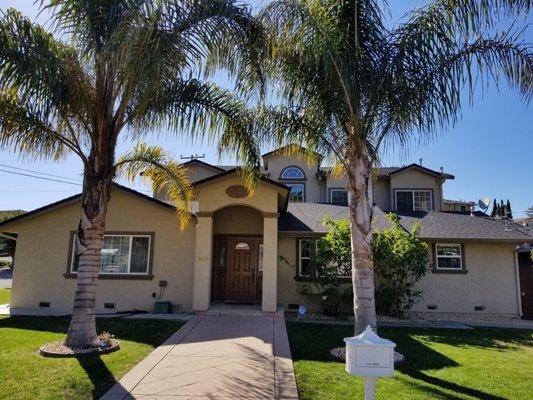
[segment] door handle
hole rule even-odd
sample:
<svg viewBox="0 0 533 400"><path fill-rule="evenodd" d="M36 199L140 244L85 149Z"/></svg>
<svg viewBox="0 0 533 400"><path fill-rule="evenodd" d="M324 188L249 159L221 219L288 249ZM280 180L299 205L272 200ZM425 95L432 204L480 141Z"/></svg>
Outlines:
<svg viewBox="0 0 533 400"><path fill-rule="evenodd" d="M527 292L521 292L521 296L524 297L525 297L526 293Z"/></svg>

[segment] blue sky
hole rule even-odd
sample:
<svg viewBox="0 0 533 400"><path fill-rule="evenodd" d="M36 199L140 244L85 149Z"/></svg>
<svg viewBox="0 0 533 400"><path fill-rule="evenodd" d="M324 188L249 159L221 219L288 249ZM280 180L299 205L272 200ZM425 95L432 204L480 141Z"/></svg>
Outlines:
<svg viewBox="0 0 533 400"><path fill-rule="evenodd" d="M426 145L412 147L407 151L395 149L382 155L383 165L403 165L423 159L423 165L436 170L442 166L448 172L455 175L456 179L445 184L445 198L454 199L476 200L482 197L510 199L516 216L522 216L525 209L533 204L533 118L532 107L524 104L517 93L502 85L499 90L492 86L481 99L480 92L472 108L465 104L462 117L456 127L443 131L437 139ZM73 156L59 162L22 160L4 150L0 152L0 210L11 209L30 210L79 192L79 186L57 183L9 174L1 171L5 165L34 170L46 173L78 179L81 175L81 163ZM217 159L215 145L207 143L193 143L181 137L161 137L147 141L154 144L158 143L177 156L195 153L206 154L205 161L215 163L233 163L232 159ZM38 10L32 0L0 0L0 9L14 7L34 20ZM425 2L421 0L404 0L400 2L389 2L393 19L397 19L408 10ZM141 182L135 182L132 187L142 190L148 190ZM119 153L129 147L130 143L120 143ZM526 41L533 42L532 29L529 29ZM222 85L228 84L221 78L214 81ZM255 6L265 1L250 1ZM42 15L37 20L42 23L46 17Z"/></svg>

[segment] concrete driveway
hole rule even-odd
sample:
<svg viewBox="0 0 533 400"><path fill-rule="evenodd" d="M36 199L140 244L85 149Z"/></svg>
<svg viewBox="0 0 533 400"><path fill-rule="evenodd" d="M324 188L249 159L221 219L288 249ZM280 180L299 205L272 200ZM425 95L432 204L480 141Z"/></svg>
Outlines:
<svg viewBox="0 0 533 400"><path fill-rule="evenodd" d="M298 399L298 395L284 318L276 316L206 316L193 318L169 339L129 372L100 399L107 400L141 399L145 400L200 399Z"/></svg>

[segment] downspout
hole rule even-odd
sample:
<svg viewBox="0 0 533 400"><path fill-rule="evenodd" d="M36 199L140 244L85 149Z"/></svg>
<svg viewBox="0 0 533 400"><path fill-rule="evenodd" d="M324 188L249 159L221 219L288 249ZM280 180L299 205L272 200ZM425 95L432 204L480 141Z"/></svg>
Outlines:
<svg viewBox="0 0 533 400"><path fill-rule="evenodd" d="M517 291L517 298L518 314L521 318L523 316L522 311L521 289L520 282L519 267L518 252L521 247L522 246L517 246L514 252L515 274L516 285Z"/></svg>

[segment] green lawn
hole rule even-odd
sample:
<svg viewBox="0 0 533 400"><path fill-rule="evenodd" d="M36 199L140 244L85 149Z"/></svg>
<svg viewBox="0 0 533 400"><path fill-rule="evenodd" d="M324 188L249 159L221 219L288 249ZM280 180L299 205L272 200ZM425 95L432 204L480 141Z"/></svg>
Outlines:
<svg viewBox="0 0 533 400"><path fill-rule="evenodd" d="M0 399L54 399L87 399L98 398L129 370L180 327L183 323L174 321L153 320L102 319L97 321L98 332L108 331L114 334L121 344L121 349L117 352L99 357L76 358L44 358L38 354L37 349L44 343L64 338L68 325L68 319L57 317L0 317Z"/></svg>
<svg viewBox="0 0 533 400"><path fill-rule="evenodd" d="M10 302L11 294L11 289L0 289L0 304L5 304Z"/></svg>
<svg viewBox="0 0 533 400"><path fill-rule="evenodd" d="M396 370L394 378L382 378L377 381L377 399L423 400L432 399L474 399L495 400L514 399L518 400L533 399L533 385L531 379L533 368L533 333L524 331L478 329L473 331L393 328L379 330L380 336L392 339L397 345L397 350L407 356L407 362ZM333 359L329 354L330 349L344 344L342 338L354 335L350 326L289 322L287 326L301 400L363 399L362 379L348 375L344 370L344 364Z"/></svg>

